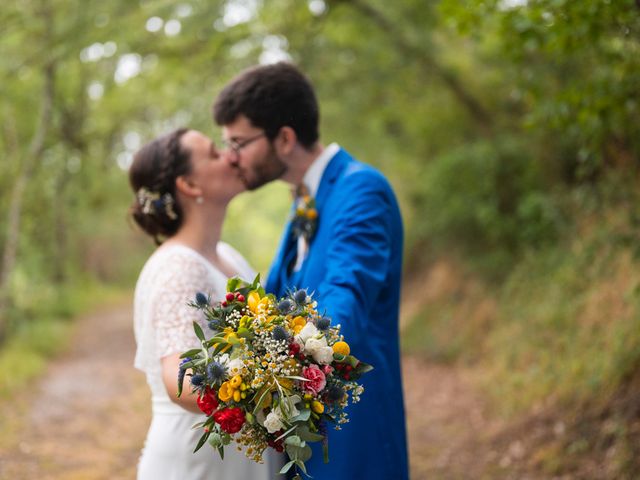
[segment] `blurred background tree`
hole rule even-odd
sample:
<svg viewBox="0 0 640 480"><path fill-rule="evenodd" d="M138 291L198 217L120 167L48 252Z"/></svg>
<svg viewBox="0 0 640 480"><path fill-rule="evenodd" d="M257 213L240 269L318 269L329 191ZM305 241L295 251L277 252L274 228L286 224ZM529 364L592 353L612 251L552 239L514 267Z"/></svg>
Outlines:
<svg viewBox="0 0 640 480"><path fill-rule="evenodd" d="M542 403L562 413L582 404L581 419L617 418L607 406L638 391L640 358L637 179L640 149L640 11L634 0L575 2L564 0L405 0L397 3L380 0L153 0L100 2L93 0L11 0L0 11L0 112L2 116L0 197L0 336L5 344L50 317L70 316L111 292L129 292L152 244L126 221L131 195L125 174L133 154L144 142L176 126L187 125L219 138L210 118L210 105L222 85L245 67L287 59L297 63L314 81L321 104L322 139L338 142L385 173L396 187L405 219L407 292L427 300L410 319L404 348L436 361L459 361L482 368L484 385L502 411L520 413ZM224 235L265 274L289 208L288 188L281 184L239 197L232 205ZM593 440L572 452L597 454L601 439L620 445L611 468L620 475L637 465L637 430L622 428L611 434L598 430L601 420L593 420ZM430 275L434 265L446 265L455 286L435 295ZM559 471L568 466L549 448L540 462Z"/></svg>

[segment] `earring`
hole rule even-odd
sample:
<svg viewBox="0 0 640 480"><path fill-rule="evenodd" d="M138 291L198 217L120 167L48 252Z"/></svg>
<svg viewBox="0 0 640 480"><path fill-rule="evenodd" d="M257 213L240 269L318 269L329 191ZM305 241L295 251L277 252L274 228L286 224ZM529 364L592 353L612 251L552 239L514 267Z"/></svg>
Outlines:
<svg viewBox="0 0 640 480"><path fill-rule="evenodd" d="M203 204L204 200L202 196L198 196L197 198L196 196L196 203L200 205L201 204Z"/></svg>

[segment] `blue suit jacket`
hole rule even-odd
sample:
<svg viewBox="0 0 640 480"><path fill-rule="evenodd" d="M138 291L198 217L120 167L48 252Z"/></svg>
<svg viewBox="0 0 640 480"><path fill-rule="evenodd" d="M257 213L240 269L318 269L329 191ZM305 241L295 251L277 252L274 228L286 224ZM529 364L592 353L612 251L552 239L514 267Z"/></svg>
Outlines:
<svg viewBox="0 0 640 480"><path fill-rule="evenodd" d="M347 408L350 420L340 431L329 429L329 464L324 464L320 444L313 444L313 457L307 463L309 473L317 480L355 480L360 479L403 480L408 478L408 466L399 346L398 320L401 278L403 234L400 212L393 192L386 179L376 169L354 160L345 150L340 150L329 163L323 175L316 197L319 222L306 259L298 272L287 274L287 266L296 254L296 245L291 233L291 225L287 226L267 281L266 290L280 297L293 287L307 288L332 320L333 325L340 324L354 356L374 366L374 370L360 378L365 390L361 402Z"/></svg>

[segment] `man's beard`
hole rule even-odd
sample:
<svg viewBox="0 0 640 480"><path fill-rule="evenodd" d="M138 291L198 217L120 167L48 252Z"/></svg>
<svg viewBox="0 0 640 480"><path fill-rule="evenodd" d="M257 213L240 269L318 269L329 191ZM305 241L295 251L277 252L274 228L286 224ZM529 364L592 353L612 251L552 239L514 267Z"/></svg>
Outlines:
<svg viewBox="0 0 640 480"><path fill-rule="evenodd" d="M242 179L248 190L254 190L259 188L267 183L282 177L288 168L278 157L272 145L267 155L263 158L261 162L254 165L252 175L250 179L243 175Z"/></svg>

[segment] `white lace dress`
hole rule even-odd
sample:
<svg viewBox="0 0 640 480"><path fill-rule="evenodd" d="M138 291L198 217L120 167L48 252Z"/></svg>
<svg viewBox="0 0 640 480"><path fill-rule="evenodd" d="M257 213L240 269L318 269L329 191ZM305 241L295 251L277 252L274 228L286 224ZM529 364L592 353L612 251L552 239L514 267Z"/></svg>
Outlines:
<svg viewBox="0 0 640 480"><path fill-rule="evenodd" d="M217 452L208 445L203 446L197 453L192 453L202 432L191 428L195 423L203 421L205 415L193 414L170 401L162 380L161 357L199 347L193 329L192 320L199 321L206 333L208 329L201 313L187 305L199 291L210 295L214 299L222 298L226 291L227 277L196 251L185 246L170 245L159 248L149 259L143 268L136 286L134 305L134 329L137 346L135 367L145 372L152 396L152 419L138 467L138 480L229 480L238 479L257 480L274 478L279 466L280 459L277 455L265 456L265 465L257 464L248 459L231 444L225 450L225 460L221 460ZM243 257L228 244L220 242L217 247L218 254L235 269L240 277L249 281L253 280L254 272ZM189 388L187 379L184 388Z"/></svg>

